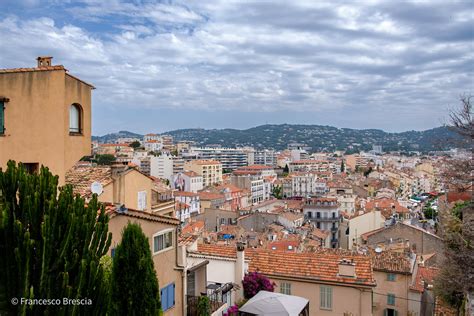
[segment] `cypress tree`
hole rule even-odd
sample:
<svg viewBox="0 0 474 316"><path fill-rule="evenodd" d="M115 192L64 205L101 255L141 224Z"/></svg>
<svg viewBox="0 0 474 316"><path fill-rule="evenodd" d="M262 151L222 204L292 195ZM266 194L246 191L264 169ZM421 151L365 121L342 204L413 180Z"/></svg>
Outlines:
<svg viewBox="0 0 474 316"><path fill-rule="evenodd" d="M138 224L129 223L125 228L122 234L122 241L116 248L113 260L111 283L111 300L110 304L111 308L110 314L115 315L161 315L161 309L158 282L155 271L148 239L144 234L141 228Z"/></svg>
<svg viewBox="0 0 474 316"><path fill-rule="evenodd" d="M103 271L99 263L100 258L107 253L112 237L108 232L108 217L94 195L87 206L82 198L74 195L71 186L65 186L58 189L58 177L52 175L48 168L42 166L39 174L29 174L21 164L17 166L14 161L9 161L5 171L0 169L0 252L2 256L0 263L0 314L39 315L96 315L103 314L101 307L106 299L107 289L103 281ZM81 304L39 305L13 305L10 301L13 297L29 299L76 299ZM89 305L86 298L91 300L93 304Z"/></svg>

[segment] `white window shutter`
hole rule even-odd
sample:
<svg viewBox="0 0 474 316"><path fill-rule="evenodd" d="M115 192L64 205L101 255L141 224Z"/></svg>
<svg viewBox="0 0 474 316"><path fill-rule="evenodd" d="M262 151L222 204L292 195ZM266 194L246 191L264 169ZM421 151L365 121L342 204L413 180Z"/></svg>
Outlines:
<svg viewBox="0 0 474 316"><path fill-rule="evenodd" d="M139 191L138 194L138 201L137 206L138 210L145 210L147 206L147 192L145 191Z"/></svg>

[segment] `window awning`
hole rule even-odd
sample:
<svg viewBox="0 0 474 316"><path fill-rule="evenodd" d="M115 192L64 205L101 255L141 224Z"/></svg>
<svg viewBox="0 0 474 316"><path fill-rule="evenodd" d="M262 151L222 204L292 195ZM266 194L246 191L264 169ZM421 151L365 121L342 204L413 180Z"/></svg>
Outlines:
<svg viewBox="0 0 474 316"><path fill-rule="evenodd" d="M206 261L203 261L196 265L192 267L187 269L187 271L188 273L193 272L204 266L207 266L205 265L209 264L209 260L204 260Z"/></svg>

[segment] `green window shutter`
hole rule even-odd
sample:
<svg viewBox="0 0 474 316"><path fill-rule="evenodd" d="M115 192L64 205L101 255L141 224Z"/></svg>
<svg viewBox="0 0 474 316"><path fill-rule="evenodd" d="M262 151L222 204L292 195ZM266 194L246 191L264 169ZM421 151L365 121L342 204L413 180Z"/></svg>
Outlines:
<svg viewBox="0 0 474 316"><path fill-rule="evenodd" d="M4 134L4 102L0 102L0 134Z"/></svg>

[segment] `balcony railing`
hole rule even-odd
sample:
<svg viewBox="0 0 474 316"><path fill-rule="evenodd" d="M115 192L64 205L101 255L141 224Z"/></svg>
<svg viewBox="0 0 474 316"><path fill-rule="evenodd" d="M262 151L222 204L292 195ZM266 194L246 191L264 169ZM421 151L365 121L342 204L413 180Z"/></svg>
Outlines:
<svg viewBox="0 0 474 316"><path fill-rule="evenodd" d="M319 222L338 222L340 221L340 217L310 217L306 215L305 216L305 220L309 220Z"/></svg>
<svg viewBox="0 0 474 316"><path fill-rule="evenodd" d="M187 315L190 316L197 316L198 314L198 308L199 296L195 296L187 295ZM210 309L209 314L211 314L219 309L219 308L225 304L225 303L217 301L211 297L209 297Z"/></svg>

